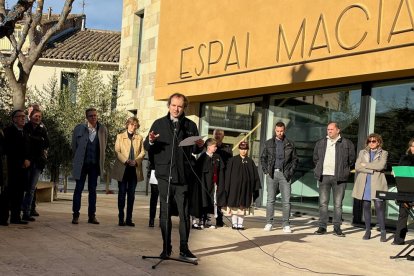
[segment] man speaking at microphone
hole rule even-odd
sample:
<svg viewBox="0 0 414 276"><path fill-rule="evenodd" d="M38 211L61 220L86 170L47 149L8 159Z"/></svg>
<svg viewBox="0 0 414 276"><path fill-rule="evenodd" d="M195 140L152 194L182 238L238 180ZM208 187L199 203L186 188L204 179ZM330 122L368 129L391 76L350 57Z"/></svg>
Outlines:
<svg viewBox="0 0 414 276"><path fill-rule="evenodd" d="M154 155L155 174L158 181L158 185L160 198L160 217L161 231L163 239L163 250L160 256L162 258L166 258L170 256L172 251L171 238L171 203L176 202L178 213L180 220L179 226L180 242L180 258L189 261L197 261L197 257L191 253L188 247L188 242L190 227L190 223L188 209L188 185L192 185L192 170L188 167L193 166L191 157L192 153L201 153L204 142L202 139L197 140L193 146L179 147L179 143L187 137L198 136L198 130L196 124L192 121L185 117L184 112L188 105L188 99L183 95L179 93L174 93L169 97L167 105L170 112L164 117L157 119L150 128L148 136L144 143L145 150L150 151ZM169 193L169 199L167 204L168 191Z"/></svg>

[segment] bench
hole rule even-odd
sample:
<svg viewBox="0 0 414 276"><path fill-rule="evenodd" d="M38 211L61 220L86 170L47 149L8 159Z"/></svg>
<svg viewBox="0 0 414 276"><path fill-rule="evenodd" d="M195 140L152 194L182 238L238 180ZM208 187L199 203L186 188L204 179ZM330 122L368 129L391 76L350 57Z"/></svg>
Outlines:
<svg viewBox="0 0 414 276"><path fill-rule="evenodd" d="M37 185L36 196L36 200L39 202L53 202L54 190L54 183L52 182L42 181L38 181Z"/></svg>

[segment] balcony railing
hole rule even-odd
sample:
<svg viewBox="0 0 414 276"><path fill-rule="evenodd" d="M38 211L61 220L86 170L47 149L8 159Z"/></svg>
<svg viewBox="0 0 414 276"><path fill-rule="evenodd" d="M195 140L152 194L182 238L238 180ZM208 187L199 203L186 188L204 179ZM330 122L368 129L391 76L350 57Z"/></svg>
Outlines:
<svg viewBox="0 0 414 276"><path fill-rule="evenodd" d="M238 113L234 113L222 111L214 110L206 110L205 116L210 125L223 128L229 129L233 129L244 130L249 131L252 127L251 119L251 115Z"/></svg>

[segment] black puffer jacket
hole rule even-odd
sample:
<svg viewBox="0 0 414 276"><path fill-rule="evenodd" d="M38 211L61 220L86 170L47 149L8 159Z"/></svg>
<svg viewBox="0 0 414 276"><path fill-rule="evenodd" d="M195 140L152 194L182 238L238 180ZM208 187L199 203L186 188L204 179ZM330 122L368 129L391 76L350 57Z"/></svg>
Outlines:
<svg viewBox="0 0 414 276"><path fill-rule="evenodd" d="M284 150L284 154L283 173L287 181L290 181L298 164L298 160L295 147L293 143L285 137L283 140ZM274 176L274 170L275 158L276 150L275 137L273 137L265 142L265 146L260 157L262 169L264 174L268 174L273 180Z"/></svg>

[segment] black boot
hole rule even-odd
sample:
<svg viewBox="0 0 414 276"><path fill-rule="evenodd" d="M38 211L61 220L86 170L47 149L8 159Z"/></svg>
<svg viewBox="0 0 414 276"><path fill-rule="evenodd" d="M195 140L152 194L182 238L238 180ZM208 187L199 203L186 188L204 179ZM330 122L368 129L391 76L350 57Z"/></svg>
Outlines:
<svg viewBox="0 0 414 276"><path fill-rule="evenodd" d="M369 240L371 236L371 231L370 230L366 230L366 231L362 239L365 240Z"/></svg>
<svg viewBox="0 0 414 276"><path fill-rule="evenodd" d="M79 224L79 215L77 215L73 214L72 224Z"/></svg>
<svg viewBox="0 0 414 276"><path fill-rule="evenodd" d="M386 242L387 240L386 235L386 231L385 230L381 230L380 241L381 242Z"/></svg>

